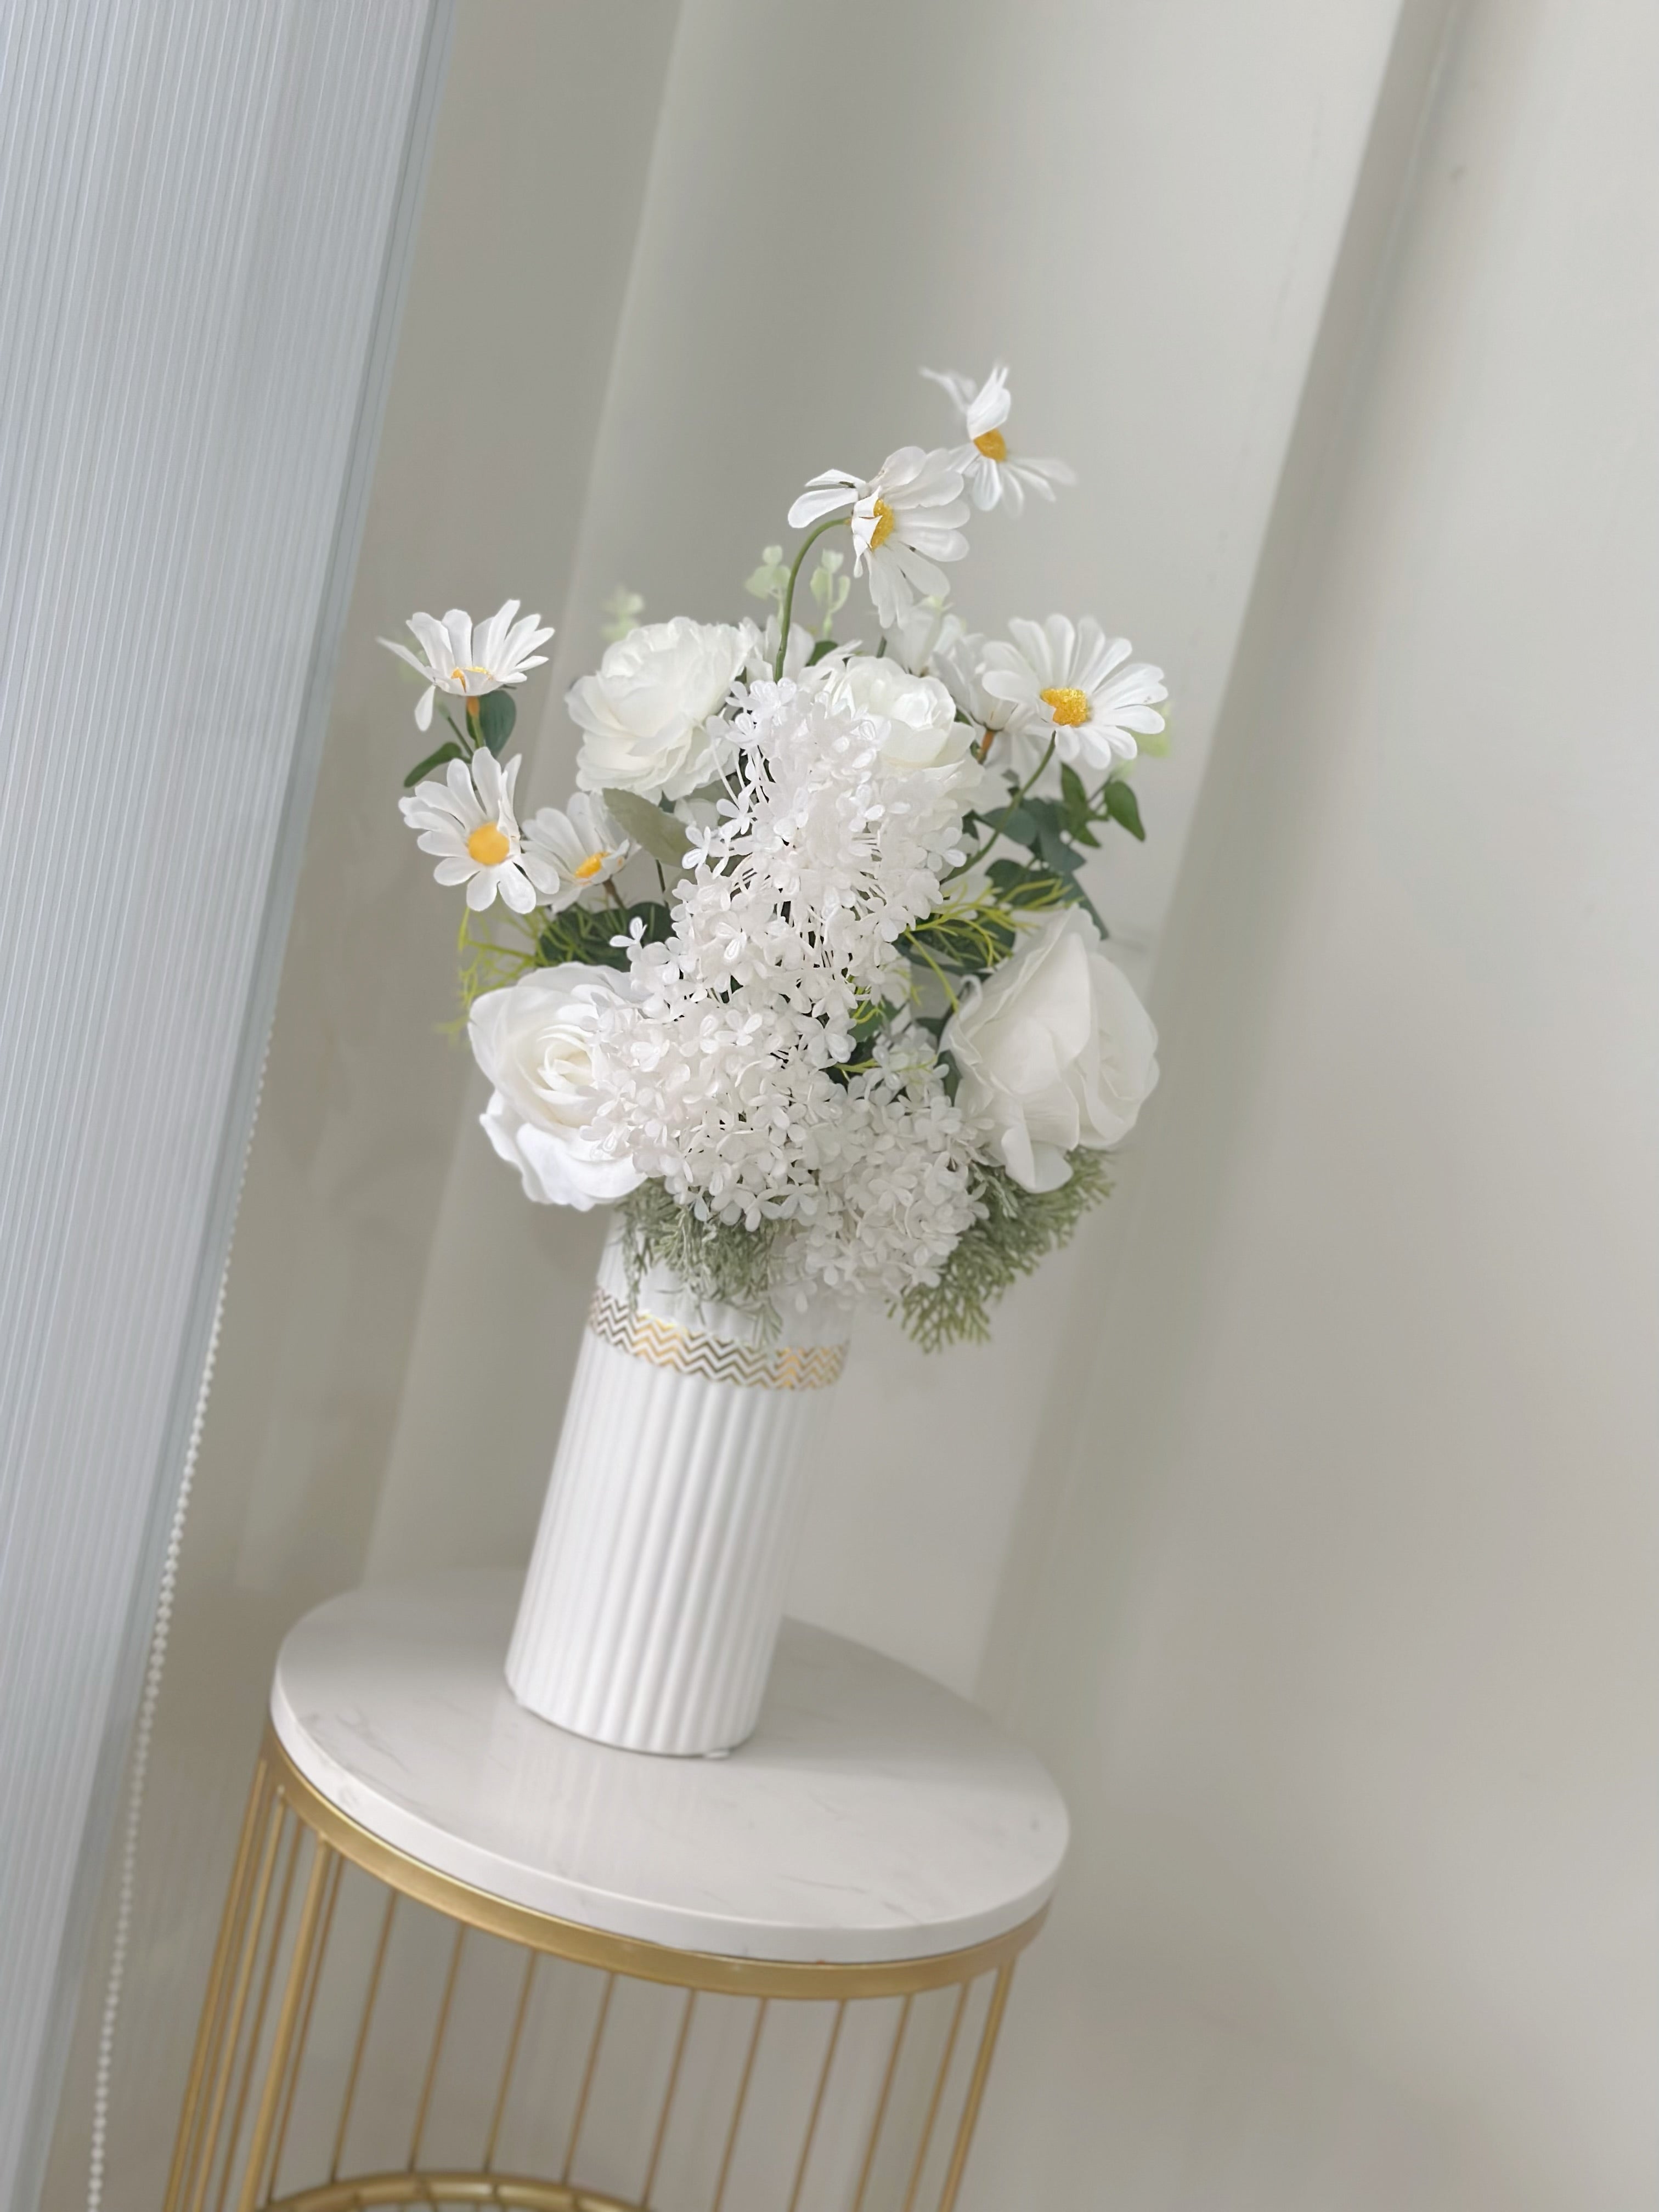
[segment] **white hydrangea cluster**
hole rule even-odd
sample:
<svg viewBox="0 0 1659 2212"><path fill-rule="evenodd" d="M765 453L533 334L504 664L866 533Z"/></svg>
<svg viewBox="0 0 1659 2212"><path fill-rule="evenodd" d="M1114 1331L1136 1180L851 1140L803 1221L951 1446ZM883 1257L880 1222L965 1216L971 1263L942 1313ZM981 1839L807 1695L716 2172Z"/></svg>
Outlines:
<svg viewBox="0 0 1659 2212"><path fill-rule="evenodd" d="M712 826L692 830L691 868L676 890L671 939L631 948L632 994L606 1012L595 1050L594 1140L708 1218L756 1229L765 1219L790 1219L789 1270L848 1293L896 1294L933 1277L975 1213L969 1192L969 1148L925 1032L900 1030L860 1062L855 1033L865 1009L907 1002L911 985L896 940L939 902L941 872L961 861L962 800L951 769L900 766L886 755L890 723L834 702L822 686L758 682L732 720L738 762Z"/></svg>

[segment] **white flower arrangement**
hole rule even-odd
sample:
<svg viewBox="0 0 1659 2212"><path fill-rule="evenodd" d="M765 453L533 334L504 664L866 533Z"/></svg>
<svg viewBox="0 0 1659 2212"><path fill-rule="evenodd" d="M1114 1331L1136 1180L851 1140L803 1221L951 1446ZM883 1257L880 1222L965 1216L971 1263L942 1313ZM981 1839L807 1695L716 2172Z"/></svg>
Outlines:
<svg viewBox="0 0 1659 2212"><path fill-rule="evenodd" d="M767 623L642 623L637 594L614 596L600 667L570 687L568 709L582 734L573 797L519 823L511 692L550 633L511 603L475 630L465 611L410 619L425 659L392 646L428 684L416 720L426 729L437 691L465 702L446 742L409 776L402 808L444 884L465 887L463 984L474 1055L494 1086L483 1127L537 1201L622 1207L632 1269L667 1264L696 1292L767 1315L814 1291L884 1301L927 1346L986 1334L989 1302L1058 1244L1109 1186L1103 1155L1127 1134L1158 1078L1153 1025L1112 960L1078 872L1107 825L1144 835L1128 769L1162 727L1163 677L1091 621L1010 622L1006 641L969 633L948 610L944 563L963 557L968 516L1074 480L1062 463L1011 458L1007 370L984 381L936 375L963 415L966 445L900 448L868 477L836 469L814 478L788 514L807 533L791 558L769 545L747 588L772 606ZM834 635L854 576L866 580L882 634L875 652ZM806 553L838 529L807 583L817 629L793 619ZM486 908L507 936L476 933Z"/></svg>

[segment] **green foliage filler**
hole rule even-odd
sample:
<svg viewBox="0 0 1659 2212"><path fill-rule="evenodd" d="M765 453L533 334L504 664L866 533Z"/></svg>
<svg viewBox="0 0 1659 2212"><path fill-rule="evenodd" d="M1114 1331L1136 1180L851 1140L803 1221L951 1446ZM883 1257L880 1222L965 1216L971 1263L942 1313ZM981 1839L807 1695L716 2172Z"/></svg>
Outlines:
<svg viewBox="0 0 1659 2212"><path fill-rule="evenodd" d="M763 1221L756 1230L698 1218L691 1208L676 1202L659 1181L647 1181L618 1203L624 1230L624 1256L631 1298L636 1299L641 1281L653 1267L665 1267L696 1297L726 1304L775 1328L779 1319L769 1298L774 1247L789 1225L781 1220Z"/></svg>
<svg viewBox="0 0 1659 2212"><path fill-rule="evenodd" d="M1047 1255L1068 1241L1083 1214L1112 1188L1104 1158L1100 1152L1080 1147L1069 1154L1070 1180L1054 1191L1032 1194L997 1168L987 1168L975 1177L975 1193L986 1208L981 1218L963 1236L942 1269L938 1285L916 1288L904 1294L896 1309L908 1333L925 1351L934 1352L957 1342L989 1340L989 1309L1020 1277L1034 1271Z"/></svg>
<svg viewBox="0 0 1659 2212"><path fill-rule="evenodd" d="M1047 1255L1068 1241L1084 1213L1112 1188L1103 1154L1081 1147L1068 1155L1072 1177L1058 1189L1045 1193L1028 1192L997 1167L978 1171L975 1188L984 1213L961 1239L942 1270L938 1285L909 1291L893 1310L923 1351L936 1352L957 1342L988 1340L991 1306L1021 1277L1034 1271ZM766 1221L756 1230L700 1219L653 1179L619 1202L630 1297L651 1267L665 1267L696 1297L726 1304L776 1328L780 1322L770 1298L773 1250L789 1224Z"/></svg>
<svg viewBox="0 0 1659 2212"><path fill-rule="evenodd" d="M626 935L635 919L643 923L643 942L664 942L671 933L668 906L658 901L645 901L623 908L614 904L593 908L574 903L554 914L541 915L536 954L540 965L553 966L570 963L611 967L625 972L629 966Z"/></svg>

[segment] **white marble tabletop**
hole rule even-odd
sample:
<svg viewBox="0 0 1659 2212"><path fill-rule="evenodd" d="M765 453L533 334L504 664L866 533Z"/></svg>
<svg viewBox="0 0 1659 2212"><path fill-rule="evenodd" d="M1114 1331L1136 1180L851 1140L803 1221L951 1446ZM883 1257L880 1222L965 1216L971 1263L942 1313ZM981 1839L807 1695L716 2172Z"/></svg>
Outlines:
<svg viewBox="0 0 1659 2212"><path fill-rule="evenodd" d="M1066 1808L1042 1766L971 1705L917 1673L828 1632L787 1621L758 1730L726 1758L681 1759L611 1750L554 1728L517 1705L501 1673L520 1577L508 1572L468 1571L349 1594L321 1606L293 1628L279 1655L270 1699L276 1735L307 1780L353 1820L415 1858L514 1903L610 1932L726 1956L787 1961L873 1962L943 1954L994 1937L1029 1918L1051 1894L1067 1841Z"/></svg>

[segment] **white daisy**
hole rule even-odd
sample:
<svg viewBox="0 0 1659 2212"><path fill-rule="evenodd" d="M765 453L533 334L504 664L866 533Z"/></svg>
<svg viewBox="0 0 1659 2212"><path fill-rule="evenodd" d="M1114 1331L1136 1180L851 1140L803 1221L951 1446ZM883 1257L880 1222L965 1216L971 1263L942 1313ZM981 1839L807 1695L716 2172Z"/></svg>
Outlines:
<svg viewBox="0 0 1659 2212"><path fill-rule="evenodd" d="M921 371L950 394L963 414L969 443L958 455L967 489L976 507L987 512L1005 500L1014 514L1021 513L1027 489L1052 501L1054 484L1071 485L1076 482L1074 471L1063 461L1010 456L1005 428L1011 408L1007 367L1000 363L977 390L971 380L956 372Z"/></svg>
<svg viewBox="0 0 1659 2212"><path fill-rule="evenodd" d="M422 647L423 659L400 643L385 639L378 641L414 668L428 684L415 708L416 726L427 731L432 720L435 690L469 699L524 681L527 672L545 663L535 649L554 635L552 627L539 628L539 614L530 614L514 623L520 602L510 600L475 629L465 610L450 610L441 622L425 612L412 615L406 625Z"/></svg>
<svg viewBox="0 0 1659 2212"><path fill-rule="evenodd" d="M983 648L981 681L987 696L1010 704L1009 729L1029 750L1032 766L1051 744L1060 762L1083 763L1102 773L1137 756L1137 735L1153 735L1164 728L1155 703L1168 697L1159 667L1131 661L1128 640L1105 638L1099 623L1088 617L1075 626L1064 616L1052 615L1042 624L1017 618L1009 623L1012 643L994 642Z"/></svg>
<svg viewBox="0 0 1659 2212"><path fill-rule="evenodd" d="M959 712L980 732L979 748L981 758L991 757L995 737L1005 729L1016 710L1009 702L992 696L986 688L985 639L981 635L967 631L956 616L947 616L932 649L929 668L948 688Z"/></svg>
<svg viewBox="0 0 1659 2212"><path fill-rule="evenodd" d="M848 506L855 551L854 573L867 574L878 620L884 628L893 628L917 596L947 595L949 586L935 563L963 558L968 544L958 526L967 520L960 454L910 446L891 453L873 478L866 480L835 469L814 477L788 512L790 526L802 529Z"/></svg>
<svg viewBox="0 0 1659 2212"><path fill-rule="evenodd" d="M557 913L613 878L625 864L633 848L600 799L580 791L572 796L564 811L545 806L525 826L523 866L549 909Z"/></svg>
<svg viewBox="0 0 1659 2212"><path fill-rule="evenodd" d="M498 894L515 913L528 913L536 903L536 888L527 870L512 797L521 760L516 756L504 769L486 749L481 749L468 761L451 760L443 781L427 780L398 802L405 821L419 832L419 848L438 856L435 879L445 885L466 884L466 904L477 912L488 908Z"/></svg>

